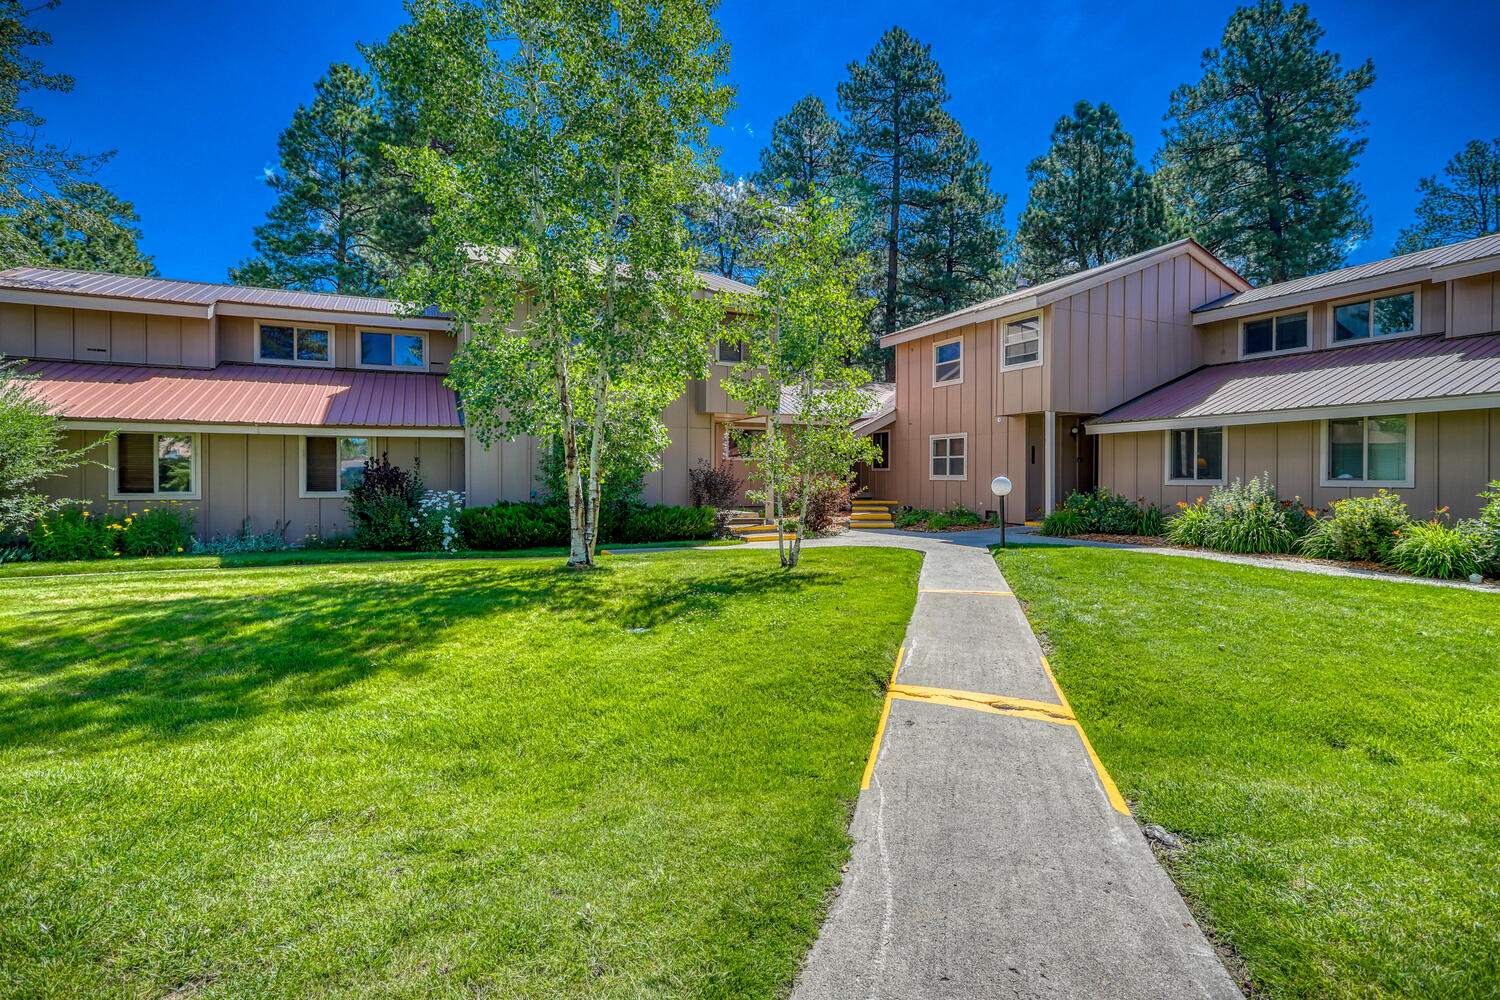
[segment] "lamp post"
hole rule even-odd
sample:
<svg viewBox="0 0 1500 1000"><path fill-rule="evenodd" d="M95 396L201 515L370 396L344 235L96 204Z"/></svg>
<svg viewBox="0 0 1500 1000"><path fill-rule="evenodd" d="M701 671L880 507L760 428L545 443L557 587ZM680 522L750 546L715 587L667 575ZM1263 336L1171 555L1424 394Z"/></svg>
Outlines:
<svg viewBox="0 0 1500 1000"><path fill-rule="evenodd" d="M993 494L999 499L1000 543L1001 548L1005 548L1005 499L1012 490L1012 483L1010 479L1002 475L992 479L990 486Z"/></svg>

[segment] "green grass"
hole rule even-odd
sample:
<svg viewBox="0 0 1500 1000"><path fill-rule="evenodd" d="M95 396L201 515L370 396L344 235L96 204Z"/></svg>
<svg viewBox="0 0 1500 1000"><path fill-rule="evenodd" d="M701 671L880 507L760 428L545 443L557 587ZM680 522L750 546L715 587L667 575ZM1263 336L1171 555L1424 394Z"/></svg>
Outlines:
<svg viewBox="0 0 1500 1000"><path fill-rule="evenodd" d="M1000 552L1001 569L1050 646L1057 675L1098 751L1142 821L1159 823L1188 839L1168 868L1206 923L1244 959L1258 998L1496 997L1500 989L1500 596L1402 583L1341 578L1112 550L1036 546Z"/></svg>
<svg viewBox="0 0 1500 1000"><path fill-rule="evenodd" d="M790 575L765 551L680 552L614 557L589 574L539 560L385 562L0 582L0 995L53 997L774 996L788 988L848 855L846 825L894 656L914 601L918 553L876 549L813 549Z"/></svg>
<svg viewBox="0 0 1500 1000"><path fill-rule="evenodd" d="M301 565L383 561L503 559L566 556L568 549L556 547L498 551L416 552L388 552L329 549L292 549L281 551L224 555L178 556L147 558L118 557L107 559L56 562L40 561L0 564L0 581L6 578L148 572L167 570L234 568L262 566ZM624 543L600 546L600 551L606 553L627 552L632 550L730 546L742 544L738 539L706 541L674 541L647 543Z"/></svg>

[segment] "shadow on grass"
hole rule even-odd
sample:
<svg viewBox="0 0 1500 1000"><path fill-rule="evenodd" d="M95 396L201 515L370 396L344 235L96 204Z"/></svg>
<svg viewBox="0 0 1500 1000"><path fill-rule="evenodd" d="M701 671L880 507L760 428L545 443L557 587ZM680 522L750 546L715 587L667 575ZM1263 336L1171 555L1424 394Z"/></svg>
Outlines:
<svg viewBox="0 0 1500 1000"><path fill-rule="evenodd" d="M59 609L19 609L9 623L0 617L0 747L61 745L86 750L130 741L189 739L205 726L243 728L266 714L325 710L341 702L350 686L382 670L414 675L427 670L427 654L472 620L511 615L524 628L524 612L543 609L554 622L575 622L582 628L655 629L689 613L722 614L727 603L789 595L845 582L838 574L811 570L789 575L773 565L738 563L714 557L714 562L673 572L634 573L624 566L582 573L554 567L414 566L396 573L391 565L286 570L269 589L262 585L268 570L255 571L253 594L173 594L162 581L78 582L86 598Z"/></svg>

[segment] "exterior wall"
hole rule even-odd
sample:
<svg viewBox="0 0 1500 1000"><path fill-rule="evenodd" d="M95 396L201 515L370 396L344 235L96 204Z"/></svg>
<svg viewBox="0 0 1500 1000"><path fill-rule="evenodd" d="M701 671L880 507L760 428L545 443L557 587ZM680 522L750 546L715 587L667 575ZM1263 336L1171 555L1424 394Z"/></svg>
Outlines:
<svg viewBox="0 0 1500 1000"><path fill-rule="evenodd" d="M0 302L0 353L10 357L43 360L68 360L201 368L213 368L217 363L216 320L125 312L113 312Z"/></svg>
<svg viewBox="0 0 1500 1000"><path fill-rule="evenodd" d="M199 433L199 500L183 502L194 509L199 538L234 535L248 519L255 533L281 529L287 541L298 541L310 534L328 535L349 530L342 498L300 498L301 452L299 436L224 433ZM387 452L394 463L409 468L418 457L425 484L436 490L462 490L464 483L463 440L456 438L419 437L376 437L376 452ZM147 498L124 501L110 501L106 450L101 444L91 457L99 463L69 470L50 491L55 496L86 500L100 508L134 512L161 502ZM75 448L102 441L102 432L73 430L66 433L66 447Z"/></svg>
<svg viewBox="0 0 1500 1000"><path fill-rule="evenodd" d="M1491 273L1454 280L1450 285L1452 299L1451 324L1447 334L1451 337L1456 337L1500 331L1500 274Z"/></svg>
<svg viewBox="0 0 1500 1000"><path fill-rule="evenodd" d="M1201 364L1231 363L1239 360L1241 327L1245 322L1264 316L1306 309L1308 313L1310 349L1338 347L1332 340L1332 315L1331 304L1347 297L1334 295L1330 299L1303 306L1277 308L1249 316L1224 320L1198 327ZM1420 285L1420 334L1425 335L1443 333L1448 330L1447 283L1426 282ZM1489 289L1485 288L1483 316L1485 324L1490 321ZM1484 329L1470 329L1471 333L1490 333L1496 328L1491 326ZM1362 340L1351 342L1357 344L1369 342ZM1478 319L1477 307L1473 318Z"/></svg>
<svg viewBox="0 0 1500 1000"><path fill-rule="evenodd" d="M1481 504L1476 494L1490 481L1500 477L1500 409L1417 414L1414 438L1415 488L1399 491L1415 518L1424 518L1441 505L1449 507L1454 518L1474 515ZM1325 508L1332 500L1376 492L1373 488L1326 488L1319 485L1321 473L1321 426L1317 420L1228 427L1225 458L1226 478L1243 480L1269 472L1281 497L1299 496L1312 507ZM1169 512L1179 500L1189 502L1208 493L1209 486L1165 485L1164 431L1097 435L1101 485L1143 502L1156 504Z"/></svg>

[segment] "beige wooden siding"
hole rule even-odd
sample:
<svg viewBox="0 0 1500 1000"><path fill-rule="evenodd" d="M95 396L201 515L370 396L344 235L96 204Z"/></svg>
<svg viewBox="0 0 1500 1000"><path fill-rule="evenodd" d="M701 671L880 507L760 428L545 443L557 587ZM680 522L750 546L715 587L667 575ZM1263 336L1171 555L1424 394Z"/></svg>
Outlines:
<svg viewBox="0 0 1500 1000"><path fill-rule="evenodd" d="M1440 506L1448 506L1454 518L1472 516L1481 504L1476 495L1490 481L1500 478L1500 409L1417 414L1414 437L1415 487L1399 491L1415 518L1427 518ZM1325 508L1332 500L1375 493L1374 488L1323 487L1319 484L1322 471L1322 437L1320 421L1299 421L1228 427L1225 464L1227 478L1246 480L1269 472L1277 491L1283 498L1299 497L1311 507ZM1208 494L1211 485L1166 485L1163 431L1098 435L1100 484L1143 503L1155 503L1170 512L1179 501L1191 502Z"/></svg>
<svg viewBox="0 0 1500 1000"><path fill-rule="evenodd" d="M207 368L217 363L213 321L200 318L163 316L17 304L0 304L0 352L11 357L44 360L71 360Z"/></svg>
<svg viewBox="0 0 1500 1000"><path fill-rule="evenodd" d="M1050 409L1060 412L1099 414L1203 364L1203 334L1192 326L1191 309L1233 291L1218 276L1185 253L1058 301L1051 306L1052 328L1043 349L1052 388L1050 405L1027 409Z"/></svg>
<svg viewBox="0 0 1500 1000"><path fill-rule="evenodd" d="M224 361L249 364L257 362L256 332L258 321L249 317L227 316L219 318L221 353ZM358 367L358 330L386 330L377 324L334 324L334 367L350 369ZM455 350L456 338L450 333L426 330L429 370L436 373L446 373ZM415 331L393 331L410 333Z"/></svg>
<svg viewBox="0 0 1500 1000"><path fill-rule="evenodd" d="M343 498L300 498L301 454L299 435L198 434L200 500L183 502L194 511L198 537L230 536L247 524L252 532L279 531L291 543L313 534L325 536L349 530ZM463 486L463 442L459 438L377 438L377 449L388 453L393 462L409 468L419 455L424 483L433 490L461 490ZM149 499L110 502L106 447L100 445L89 456L99 463L70 470L49 491L55 496L86 500L101 511L136 512L160 502ZM67 447L80 447L104 438L98 431L71 431L66 433Z"/></svg>
<svg viewBox="0 0 1500 1000"><path fill-rule="evenodd" d="M1310 348L1319 349L1337 346L1332 338L1332 303L1339 299L1332 299L1297 307L1272 309L1262 314L1220 321L1198 327L1199 357L1200 364L1222 364L1241 360L1239 354L1242 325L1257 318L1305 310L1308 314ZM1423 335L1443 333L1447 328L1447 289L1444 283L1427 282L1419 286L1420 306L1420 330ZM1495 328L1473 329L1467 332L1491 332Z"/></svg>
<svg viewBox="0 0 1500 1000"><path fill-rule="evenodd" d="M1500 276L1493 273L1458 279L1451 283L1453 299L1451 336L1462 336L1500 331Z"/></svg>

